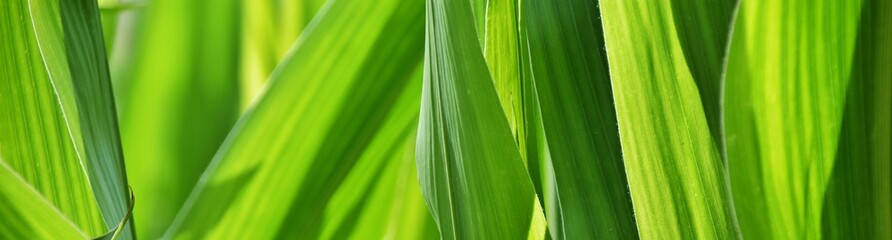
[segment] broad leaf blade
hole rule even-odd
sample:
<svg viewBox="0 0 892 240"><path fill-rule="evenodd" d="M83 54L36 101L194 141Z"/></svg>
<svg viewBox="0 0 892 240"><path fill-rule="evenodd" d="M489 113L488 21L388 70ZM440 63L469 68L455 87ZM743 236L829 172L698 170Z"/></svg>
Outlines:
<svg viewBox="0 0 892 240"><path fill-rule="evenodd" d="M672 2L673 18L679 40L692 77L697 85L697 89L700 95L710 132L720 151L724 151L721 123L722 86L723 76L729 45L734 13L740 0L689 1L679 0Z"/></svg>
<svg viewBox="0 0 892 240"><path fill-rule="evenodd" d="M820 238L822 210L826 187L834 164L854 51L862 1L767 1L755 0L741 2L728 64L726 82L725 123L728 142L727 156L738 217L744 237L759 239L789 239Z"/></svg>
<svg viewBox="0 0 892 240"><path fill-rule="evenodd" d="M686 33L676 25L680 22L690 23L690 20L675 20L678 16L679 1L661 0L639 1L624 1L606 0L601 2L601 10L604 27L624 158L640 236L645 239L679 238L726 239L739 237L727 181L727 175L715 141L712 136L703 102L716 100L700 94L700 86L692 73L699 66L687 61L685 50L678 35ZM728 20L697 17L696 21L712 22ZM704 6L693 11L714 11ZM703 43L709 47L713 43ZM721 12L727 9L714 9Z"/></svg>
<svg viewBox="0 0 892 240"><path fill-rule="evenodd" d="M489 74L475 31L472 9L468 1L450 1L432 0L427 2L427 15L425 77L416 151L419 176L424 196L438 226L443 239L479 238L484 239L520 239L534 236L539 233L531 232L531 225L535 225L535 215L541 215L533 188L503 112L499 105L499 99Z"/></svg>
<svg viewBox="0 0 892 240"><path fill-rule="evenodd" d="M377 135L384 134L396 145L400 144L400 135L381 128L392 111L411 116L417 109L396 108L397 96L416 94L405 99L417 99L418 90L409 88L413 75L410 67L421 63L423 3L415 1L370 1L350 0L328 2L295 44L289 57L277 68L262 98L242 118L223 145L166 236L170 238L230 237L237 238L315 238L322 232L324 210L362 156Z"/></svg>
<svg viewBox="0 0 892 240"><path fill-rule="evenodd" d="M287 1L271 0L261 0L248 2L230 1L241 5L240 9L242 17L240 37L242 41L240 51L241 59L239 71L242 109L247 108L257 98L270 74L285 55L293 43L327 0L291 0Z"/></svg>
<svg viewBox="0 0 892 240"><path fill-rule="evenodd" d="M550 154L549 165L553 172L541 174L553 177L552 195L545 195L546 202L555 202L555 210L560 213L549 214L551 234L555 239L598 238L637 238L635 223L623 165L606 55L597 2L593 1L523 1L522 10L528 48L531 74L523 76L535 84L536 95L527 97L537 98L544 132Z"/></svg>
<svg viewBox="0 0 892 240"><path fill-rule="evenodd" d="M141 24L136 25L132 54L124 65L130 69L116 75L116 94L120 108L121 137L132 187L139 202L134 208L139 238L156 239L167 229L236 120L239 112L239 81L238 77L240 1L229 0L217 1L212 4L201 4L195 1L149 1L139 13Z"/></svg>
<svg viewBox="0 0 892 240"><path fill-rule="evenodd" d="M103 218L91 185L88 170L92 169L85 146L86 139L82 133L81 115L75 90L63 35L63 27L60 18L59 1L4 1L2 22L4 33L0 43L0 53L4 56L0 65L4 67L0 72L0 104L0 155L29 182L88 234L96 236L107 231L106 226L114 226L120 219L110 223L103 223Z"/></svg>
<svg viewBox="0 0 892 240"><path fill-rule="evenodd" d="M0 196L0 218L4 219L0 227L0 238L7 239L55 239L59 238L72 239L87 239L87 236L82 233L75 224L71 222L49 202L45 199L22 178L16 174L1 158L0 160Z"/></svg>
<svg viewBox="0 0 892 240"><path fill-rule="evenodd" d="M892 47L889 43L892 39L892 17L888 14L892 9L892 1L865 0L862 9L855 56L853 60L851 79L848 86L846 103L834 168L825 193L825 203L822 210L822 237L826 239L892 239L892 210L892 174L892 153L889 146L892 146L892 98L892 82L889 78L892 74Z"/></svg>
<svg viewBox="0 0 892 240"><path fill-rule="evenodd" d="M122 234L124 238L133 238L133 223L124 217L128 215L130 198L119 134L111 83L97 2L93 0L73 0L71 1L60 1L60 10L66 49L78 109L86 159L85 164L93 190L107 226L116 226L123 221L128 222Z"/></svg>
<svg viewBox="0 0 892 240"><path fill-rule="evenodd" d="M393 113L385 123L380 134L374 138L352 171L346 176L342 185L333 196L326 209L321 239L363 239L367 238L380 239L425 239L436 238L438 234L435 224L424 204L415 172L414 145L420 99L421 72L419 67L417 78L397 102L395 109L405 109Z"/></svg>

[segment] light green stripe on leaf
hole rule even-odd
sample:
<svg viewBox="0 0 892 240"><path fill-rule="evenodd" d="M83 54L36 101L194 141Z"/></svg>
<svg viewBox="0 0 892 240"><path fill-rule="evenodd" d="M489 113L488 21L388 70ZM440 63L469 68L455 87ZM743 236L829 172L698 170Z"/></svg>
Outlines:
<svg viewBox="0 0 892 240"><path fill-rule="evenodd" d="M601 2L601 9L623 154L639 233L642 239L686 238L709 239L731 239L739 237L725 171L719 150L712 136L703 102L716 100L700 94L695 68L704 67L688 61L687 54L694 54L684 49L679 35L686 33L677 25L692 23L675 14L690 11L692 16L700 16L695 21L715 22L728 20L710 17L699 11L715 11L727 9L711 9L704 5L687 6L668 0L638 0L628 1L606 0ZM680 11L673 9L685 6L695 9ZM708 47L714 43L703 43Z"/></svg>
<svg viewBox="0 0 892 240"><path fill-rule="evenodd" d="M727 157L740 225L744 237L756 239L812 239L821 237L821 219L825 193L834 165L846 101L846 92L851 76L862 1L819 1L801 0L779 1L752 0L741 2L728 64L726 82L725 122L727 142Z"/></svg>

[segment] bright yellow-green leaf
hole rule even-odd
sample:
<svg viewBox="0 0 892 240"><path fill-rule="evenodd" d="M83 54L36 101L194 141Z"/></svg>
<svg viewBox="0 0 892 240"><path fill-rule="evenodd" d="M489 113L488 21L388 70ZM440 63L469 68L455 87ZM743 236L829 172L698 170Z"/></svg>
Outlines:
<svg viewBox="0 0 892 240"><path fill-rule="evenodd" d="M422 55L423 3L418 1L379 1L347 0L328 2L295 44L289 55L274 72L263 96L239 121L217 154L167 234L168 238L186 239L201 238L316 238L323 234L325 210L342 187L349 177L360 175L358 165L386 166L386 161L394 157L370 146L401 146L418 110L411 103L419 99L418 82L413 89L412 82L421 80L410 71L419 67Z"/></svg>
<svg viewBox="0 0 892 240"><path fill-rule="evenodd" d="M240 55L241 99L242 109L247 108L256 98L275 67L283 58L293 43L322 6L327 0L260 0L247 2L231 1L233 3L241 3L241 13L242 19L240 35L241 42Z"/></svg>
<svg viewBox="0 0 892 240"><path fill-rule="evenodd" d="M700 93L709 87L698 83L714 79L695 80L702 76L714 76L714 74L695 74L702 67L712 68L722 63L705 61L715 57L707 57L697 61L689 61L703 56L685 57L699 52L683 47L683 39L700 39L701 43L693 46L717 48L728 44L711 42L718 39L691 36L679 37L679 35L699 32L711 36L720 36L722 29L730 29L731 21L723 14L709 14L713 12L732 11L733 4L686 4L671 0L605 0L601 2L601 9L624 160L640 237L644 239L687 238L710 239L730 239L739 237L726 172L719 150L708 123L710 114L704 109L704 102L718 101ZM720 27L697 27L689 24L714 24ZM700 31L684 30L693 26Z"/></svg>
<svg viewBox="0 0 892 240"><path fill-rule="evenodd" d="M0 95L0 156L29 183L87 234L99 234L106 231L84 167L85 157L71 78L63 42L62 29L58 14L58 2L51 2L30 4L26 1L3 1L0 5L0 28L3 33L0 44Z"/></svg>
<svg viewBox="0 0 892 240"><path fill-rule="evenodd" d="M139 238L156 239L162 235L174 218L236 120L239 112L238 76L239 50L238 31L240 2L228 0L207 4L191 1L156 0L147 2L139 13L143 22L133 30L137 37L133 40L130 59L119 59L129 70L121 69L115 82L120 109L122 138L131 183L139 204L135 205L135 217L146 220L135 221Z"/></svg>
<svg viewBox="0 0 892 240"><path fill-rule="evenodd" d="M3 112L0 151L6 161L62 211L70 216L88 235L100 235L122 222L128 210L129 197L121 152L111 87L107 67L97 6L94 1L4 1L4 36L2 40L3 66L0 91ZM130 227L123 232L125 238L130 236Z"/></svg>
<svg viewBox="0 0 892 240"><path fill-rule="evenodd" d="M75 224L71 222L48 201L21 177L14 173L13 169L6 164L3 159L0 159L0 192L0 219L4 219L0 227L0 238L7 239L89 239L78 228Z"/></svg>
<svg viewBox="0 0 892 240"><path fill-rule="evenodd" d="M753 0L741 2L727 68L724 115L727 139L727 158L740 226L744 237L756 239L816 239L821 237L821 219L826 187L833 171L846 99L846 92L851 76L862 1L818 1L802 0L780 1Z"/></svg>

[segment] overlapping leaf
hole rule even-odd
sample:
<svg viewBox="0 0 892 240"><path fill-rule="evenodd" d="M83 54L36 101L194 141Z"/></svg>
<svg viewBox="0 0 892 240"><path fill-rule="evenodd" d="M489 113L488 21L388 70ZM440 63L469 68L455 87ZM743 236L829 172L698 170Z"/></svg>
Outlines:
<svg viewBox="0 0 892 240"><path fill-rule="evenodd" d="M425 75L420 122L416 150L419 178L424 196L438 226L443 239L479 238L484 239L516 239L541 237L541 212L531 183L503 112L480 47L474 25L474 15L468 1L449 1L433 0L427 2Z"/></svg>
<svg viewBox="0 0 892 240"><path fill-rule="evenodd" d="M411 125L417 110L401 104L418 98L418 90L408 87L413 78L410 70L421 62L423 3L415 1L371 1L347 0L328 2L295 44L290 54L274 73L263 97L243 116L218 153L165 237L172 238L224 237L233 238L313 238L327 233L321 220L328 214L325 210L347 179L357 171L369 171L356 166L369 164L363 158L367 151L373 166L383 166L392 155L382 154L369 146L399 146L407 133L397 134L390 131L403 131L407 128L385 128L393 115L404 124ZM334 235L343 234L335 230Z"/></svg>
<svg viewBox="0 0 892 240"><path fill-rule="evenodd" d="M700 92L709 92L712 87L700 83L717 81L712 79L697 79L703 76L714 77L714 70L722 63L714 62L716 49L705 51L692 51L690 46L710 48L720 48L727 45L715 37L678 36L693 32L702 32L710 36L720 36L730 28L730 15L733 5L711 1L706 4L688 4L683 1L654 0L624 1L606 0L600 2L614 95L624 158L640 237L647 239L676 238L729 239L739 237L727 182L727 175L709 124L711 114L704 106L718 100ZM702 71L697 68L713 69Z"/></svg>
<svg viewBox="0 0 892 240"><path fill-rule="evenodd" d="M242 2L240 10L242 18L240 36L242 41L240 50L241 60L239 68L241 100L243 109L249 106L257 97L273 70L282 59L293 43L322 6L327 0L291 0L287 1L271 0L262 0L260 1ZM239 4L239 1L230 1L235 4Z"/></svg>
<svg viewBox="0 0 892 240"><path fill-rule="evenodd" d="M888 13L892 8L892 1L865 0L862 8L860 24L851 76L847 91L846 102L834 167L824 195L825 204L822 209L821 224L821 231L823 239L887 239L892 238L892 208L892 150L892 107L892 82L889 77L892 76L892 45L888 44L892 37L892 17Z"/></svg>
<svg viewBox="0 0 892 240"><path fill-rule="evenodd" d="M98 235L121 223L128 211L129 197L120 150L113 101L96 5L94 1L5 1L4 27L3 50L4 55L2 85L3 105L3 126L0 150L7 161L64 213L70 215L87 234ZM131 231L127 228L123 236L128 237Z"/></svg>
<svg viewBox="0 0 892 240"><path fill-rule="evenodd" d="M131 195L128 186L120 140L115 106L98 7L95 0L73 0L71 1L60 1L60 15L63 28L65 45L77 107L83 139L86 170L89 176L91 186L107 226L117 226L122 222L126 222L121 236L127 239L133 237L133 223L124 217L129 216Z"/></svg>
<svg viewBox="0 0 892 240"><path fill-rule="evenodd" d="M623 163L611 89L603 37L597 1L524 1L522 5L522 23L526 30L526 41L531 74L523 76L533 83L538 104L550 158L548 164L552 172L545 172L542 176L553 176L551 191L544 196L549 209L550 231L555 239L596 238L637 238L637 234Z"/></svg>
<svg viewBox="0 0 892 240"><path fill-rule="evenodd" d="M846 92L851 74L862 1L754 1L742 1L729 58L726 88L725 121L727 140L727 156L739 221L744 237L759 239L788 239L819 238L821 234L821 218L825 191L834 165L846 98Z"/></svg>
<svg viewBox="0 0 892 240"><path fill-rule="evenodd" d="M32 185L63 213L69 216L74 223L87 234L98 234L104 232L105 227L84 168L85 155L80 132L78 114L62 36L62 28L58 13L58 3L53 2L30 4L26 1L2 1L0 22L3 35L0 42L0 90L0 157Z"/></svg>

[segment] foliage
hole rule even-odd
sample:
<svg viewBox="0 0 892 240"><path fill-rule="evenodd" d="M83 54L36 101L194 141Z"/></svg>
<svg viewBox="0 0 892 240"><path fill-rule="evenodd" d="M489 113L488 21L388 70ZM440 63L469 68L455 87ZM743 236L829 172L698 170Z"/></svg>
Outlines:
<svg viewBox="0 0 892 240"><path fill-rule="evenodd" d="M892 219L892 25L892 2L880 0L723 0L699 2L680 0L271 0L248 1L0 0L0 239L205 239L566 239L890 239Z"/></svg>

